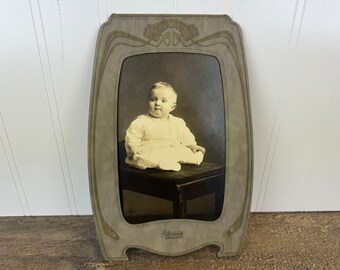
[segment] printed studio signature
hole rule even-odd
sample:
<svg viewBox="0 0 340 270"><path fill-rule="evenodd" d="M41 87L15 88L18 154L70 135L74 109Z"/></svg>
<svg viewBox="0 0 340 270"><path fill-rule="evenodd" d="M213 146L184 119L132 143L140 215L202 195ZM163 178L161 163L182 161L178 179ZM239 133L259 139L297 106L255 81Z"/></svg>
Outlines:
<svg viewBox="0 0 340 270"><path fill-rule="evenodd" d="M183 238L184 234L182 231L171 231L164 229L161 234L162 238L167 239L178 239Z"/></svg>

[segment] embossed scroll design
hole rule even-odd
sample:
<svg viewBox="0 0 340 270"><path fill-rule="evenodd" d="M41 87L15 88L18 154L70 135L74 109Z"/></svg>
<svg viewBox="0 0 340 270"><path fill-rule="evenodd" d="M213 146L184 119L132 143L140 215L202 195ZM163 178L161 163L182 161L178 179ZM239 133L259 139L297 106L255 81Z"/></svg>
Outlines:
<svg viewBox="0 0 340 270"><path fill-rule="evenodd" d="M227 47L233 57L239 76L242 89L248 89L246 75L243 71L243 67L245 63L242 53L238 51L233 35L228 30L220 31L204 37L199 38L199 32L197 28L194 24L188 24L176 19L166 19L154 24L148 24L145 28L143 34L144 38L121 31L112 31L109 35L106 46L103 53L105 59L98 68L98 76L95 80L98 88L101 82L105 67L110 56L114 51L117 46L128 46L132 48L141 48L149 46L158 48L163 44L171 49L177 47L181 48L179 44L185 47L197 46L207 48L216 45L222 45ZM224 235L229 236L240 229L244 220L247 209L248 202L247 195L251 189L251 182L247 181L245 192L245 196L240 215L226 231ZM119 236L106 221L100 207L98 207L99 216L105 233L113 239L118 240ZM99 206L99 196L97 188L95 183L95 192L96 204ZM248 138L248 145L251 145L250 138ZM248 160L249 169L252 166ZM248 99L246 96L245 100L246 104ZM249 129L249 122L246 127Z"/></svg>
<svg viewBox="0 0 340 270"><path fill-rule="evenodd" d="M99 68L99 74L98 82L101 82L101 76L107 63L109 57L115 48L119 45L133 47L145 47L149 46L157 48L164 44L170 48L176 47L180 44L186 47L198 46L201 47L207 47L220 44L228 47L236 64L237 69L241 79L241 84L243 89L247 89L245 74L243 74L242 64L244 64L243 56L240 56L232 34L228 31L220 31L204 37L198 38L200 34L197 28L194 24L188 24L176 19L164 19L158 23L152 24L148 24L145 28L143 33L144 37L141 37L121 31L112 31L109 35L106 48L104 50L105 60Z"/></svg>
<svg viewBox="0 0 340 270"><path fill-rule="evenodd" d="M191 25L186 24L181 21L174 19L167 19L169 20L164 20L158 23L152 24L148 24L145 28L144 32L144 36L153 41L158 42L158 41L163 42L167 46L171 46L169 45L176 46L180 41L183 45L189 41L193 41L193 38L199 36L199 32L197 28L194 24L189 24Z"/></svg>

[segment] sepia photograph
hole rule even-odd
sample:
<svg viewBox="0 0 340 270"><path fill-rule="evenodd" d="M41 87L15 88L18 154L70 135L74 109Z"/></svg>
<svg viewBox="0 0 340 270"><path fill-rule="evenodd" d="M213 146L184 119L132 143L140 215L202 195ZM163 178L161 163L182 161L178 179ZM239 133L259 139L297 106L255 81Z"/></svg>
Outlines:
<svg viewBox="0 0 340 270"><path fill-rule="evenodd" d="M225 172L225 133L224 105L221 74L219 62L215 57L202 54L186 53L154 53L133 56L124 60L121 71L118 95L118 137L120 193L124 216L128 222L135 223L150 221L159 219L180 218L186 218L204 220L214 220L219 217L223 203Z"/></svg>

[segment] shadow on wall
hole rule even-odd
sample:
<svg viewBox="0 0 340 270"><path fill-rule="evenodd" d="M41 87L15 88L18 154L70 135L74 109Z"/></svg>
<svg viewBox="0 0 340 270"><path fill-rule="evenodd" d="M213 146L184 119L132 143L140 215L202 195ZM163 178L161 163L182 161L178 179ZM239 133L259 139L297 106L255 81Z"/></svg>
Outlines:
<svg viewBox="0 0 340 270"><path fill-rule="evenodd" d="M205 161L221 164L225 164L225 134L224 101L223 97L221 73L219 63L215 57L201 54L183 53L150 53L130 57L125 59L122 66L119 85L118 102L118 141L120 142L124 140L126 130L132 121L139 115L147 112L147 98L149 89L155 82L162 81L170 83L174 87L178 94L177 103L177 107L171 114L183 118L189 128L195 136L198 144L204 146L207 151L205 157Z"/></svg>

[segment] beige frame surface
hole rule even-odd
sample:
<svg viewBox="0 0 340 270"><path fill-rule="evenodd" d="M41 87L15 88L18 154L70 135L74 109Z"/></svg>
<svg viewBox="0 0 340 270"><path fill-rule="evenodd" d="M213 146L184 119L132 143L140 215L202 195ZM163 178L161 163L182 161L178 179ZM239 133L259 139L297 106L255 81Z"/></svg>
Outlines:
<svg viewBox="0 0 340 270"><path fill-rule="evenodd" d="M109 260L118 259L127 259L126 250L132 247L140 248L163 255L172 256L181 255L201 248L207 245L217 245L220 249L217 255L222 256L235 255L239 253L244 236L250 208L253 172L253 146L248 82L242 38L239 26L227 16L215 15L114 15L99 29L94 65L89 124L89 172L92 206L95 218L98 237L104 258ZM223 86L225 121L226 133L226 165L225 195L221 217L214 221L204 221L184 219L162 220L139 224L130 224L124 219L120 205L119 190L117 144L117 110L119 81L122 62L128 57L143 53L180 52L202 54L216 57L219 61Z"/></svg>

